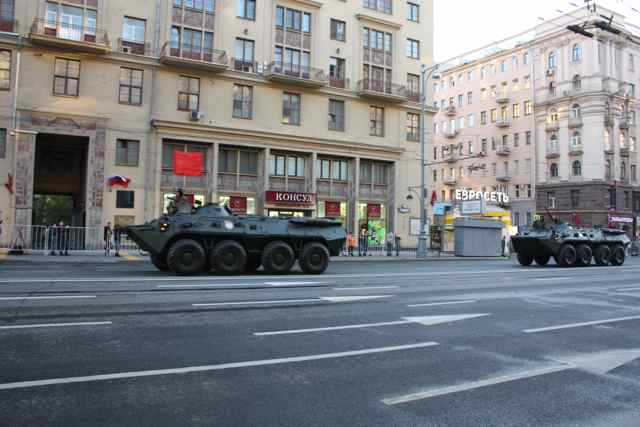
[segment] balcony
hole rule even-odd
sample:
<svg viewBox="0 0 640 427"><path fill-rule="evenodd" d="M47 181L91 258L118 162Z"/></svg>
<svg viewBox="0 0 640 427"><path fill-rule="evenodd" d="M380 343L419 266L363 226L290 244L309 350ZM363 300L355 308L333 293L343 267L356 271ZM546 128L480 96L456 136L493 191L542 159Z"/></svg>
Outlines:
<svg viewBox="0 0 640 427"><path fill-rule="evenodd" d="M108 54L111 50L111 44L106 31L91 27L79 26L61 22L49 21L42 19L35 19L31 28L29 36L32 43L62 49L98 54Z"/></svg>
<svg viewBox="0 0 640 427"><path fill-rule="evenodd" d="M245 59L241 58L231 58L230 63L233 68L233 70L241 72L250 73L260 73L262 70L262 65L255 61L249 61Z"/></svg>
<svg viewBox="0 0 640 427"><path fill-rule="evenodd" d="M179 48L171 47L170 42L166 42L162 48L160 56L160 62L164 64L179 67L195 68L208 71L219 72L228 69L228 58L225 51L213 49L207 49L195 47L186 50L182 44Z"/></svg>
<svg viewBox="0 0 640 427"><path fill-rule="evenodd" d="M406 87L404 86L378 80L364 79L357 82L357 94L362 97L390 102L394 102L399 103L408 101Z"/></svg>
<svg viewBox="0 0 640 427"><path fill-rule="evenodd" d="M453 163L457 161L458 159L455 153L450 150L446 152L445 152L443 156L443 160L448 163Z"/></svg>
<svg viewBox="0 0 640 427"><path fill-rule="evenodd" d="M620 155L623 156L628 157L630 153L630 146L629 142L625 140L625 142L620 145Z"/></svg>
<svg viewBox="0 0 640 427"><path fill-rule="evenodd" d="M506 146L502 146L497 148L496 154L500 156L509 156L511 153L510 148Z"/></svg>
<svg viewBox="0 0 640 427"><path fill-rule="evenodd" d="M118 52L128 54L151 56L152 54L152 50L149 43L142 43L130 41L120 38L118 40Z"/></svg>
<svg viewBox="0 0 640 427"><path fill-rule="evenodd" d="M496 102L499 104L505 104L509 103L510 99L508 93L504 92L500 93L499 93L496 98Z"/></svg>
<svg viewBox="0 0 640 427"><path fill-rule="evenodd" d="M604 119L606 128L607 127L613 127L614 125L614 118L613 114L606 114Z"/></svg>
<svg viewBox="0 0 640 427"><path fill-rule="evenodd" d="M349 90L351 87L350 80L348 79L331 77L330 75L329 80L329 87Z"/></svg>
<svg viewBox="0 0 640 427"><path fill-rule="evenodd" d="M583 126L583 122L582 117L577 117L573 118L569 118L568 127L571 128L579 128Z"/></svg>
<svg viewBox="0 0 640 427"><path fill-rule="evenodd" d="M510 182L511 180L511 174L507 171L498 171L496 175L496 180L500 182Z"/></svg>
<svg viewBox="0 0 640 427"><path fill-rule="evenodd" d="M445 111L447 116L455 116L456 114L456 107L454 106L450 106L445 109Z"/></svg>
<svg viewBox="0 0 640 427"><path fill-rule="evenodd" d="M581 144L571 144L569 148L569 154L573 156L582 155L583 153L583 145Z"/></svg>
<svg viewBox="0 0 640 427"><path fill-rule="evenodd" d="M605 154L610 154L610 155L614 154L614 150L613 145L609 144L607 144L604 146L604 150Z"/></svg>
<svg viewBox="0 0 640 427"><path fill-rule="evenodd" d="M4 32L13 33L17 32L18 22L17 20L9 20L2 18L0 18L0 32Z"/></svg>
<svg viewBox="0 0 640 427"><path fill-rule="evenodd" d="M408 101L416 103L420 103L421 101L421 95L419 92L411 91L407 91L407 97Z"/></svg>
<svg viewBox="0 0 640 427"><path fill-rule="evenodd" d="M450 186L455 186L457 182L457 181L456 177L445 177L444 181L443 181L445 185Z"/></svg>
<svg viewBox="0 0 640 427"><path fill-rule="evenodd" d="M445 130L444 132L444 136L449 139L452 139L458 136L458 130L452 129L454 130Z"/></svg>
<svg viewBox="0 0 640 427"><path fill-rule="evenodd" d="M228 191L233 191L245 193L252 193L258 191L258 178L256 175L246 174L224 173L218 173L218 189Z"/></svg>
<svg viewBox="0 0 640 427"><path fill-rule="evenodd" d="M548 159L558 158L560 155L560 151L558 146L557 145L555 146L550 146L547 148L546 157Z"/></svg>
<svg viewBox="0 0 640 427"><path fill-rule="evenodd" d="M554 132L559 130L559 122L557 121L553 121L551 122L547 121L546 124L546 131L549 132Z"/></svg>
<svg viewBox="0 0 640 427"><path fill-rule="evenodd" d="M264 75L268 80L286 84L290 84L315 88L319 88L327 85L328 79L324 70L303 66L296 64L284 64L273 61L265 69Z"/></svg>
<svg viewBox="0 0 640 427"><path fill-rule="evenodd" d="M508 119L504 118L500 118L495 122L495 126L499 128L506 128L510 126L510 122Z"/></svg>
<svg viewBox="0 0 640 427"><path fill-rule="evenodd" d="M621 119L619 126L620 129L623 130L627 130L631 128L635 127L635 123L631 120L627 119Z"/></svg>

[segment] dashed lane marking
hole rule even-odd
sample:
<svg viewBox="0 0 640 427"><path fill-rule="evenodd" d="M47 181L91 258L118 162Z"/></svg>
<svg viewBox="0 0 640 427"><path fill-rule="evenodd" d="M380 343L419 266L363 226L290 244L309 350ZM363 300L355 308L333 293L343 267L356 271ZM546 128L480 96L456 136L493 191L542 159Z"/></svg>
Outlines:
<svg viewBox="0 0 640 427"><path fill-rule="evenodd" d="M339 291L346 291L371 290L390 289L394 289L399 287L397 286L392 285L390 286L372 286L368 287L364 286L358 287L340 287L334 288L334 290Z"/></svg>
<svg viewBox="0 0 640 427"><path fill-rule="evenodd" d="M587 326L604 324L621 322L625 321L636 320L640 319L640 316L629 316L625 317L615 318L592 321L585 322L560 325L538 328L521 330L523 332L528 334L533 333L552 331L558 330L569 329Z"/></svg>
<svg viewBox="0 0 640 427"><path fill-rule="evenodd" d="M5 301L26 300L38 300L61 299L77 299L96 298L96 295L54 295L50 296L27 296L5 297L0 297L0 301Z"/></svg>
<svg viewBox="0 0 640 427"><path fill-rule="evenodd" d="M407 305L407 307L415 308L420 307L441 306L445 305L466 304L478 302L475 300L463 300L461 301L455 301L439 302L429 303L419 304L415 304Z"/></svg>
<svg viewBox="0 0 640 427"><path fill-rule="evenodd" d="M87 326L93 326L110 325L113 323L110 321L102 321L100 322L83 322L61 323L39 324L32 324L10 325L0 325L0 330L28 329L33 328L41 328L64 327Z"/></svg>
<svg viewBox="0 0 640 427"><path fill-rule="evenodd" d="M232 306L245 305L261 305L276 304L299 303L327 302L336 303L343 303L368 300L373 300L393 297L396 295L377 295L373 296L357 296L323 297L304 299L271 300L253 301L240 301L230 302L208 303L195 303L191 306L198 307Z"/></svg>

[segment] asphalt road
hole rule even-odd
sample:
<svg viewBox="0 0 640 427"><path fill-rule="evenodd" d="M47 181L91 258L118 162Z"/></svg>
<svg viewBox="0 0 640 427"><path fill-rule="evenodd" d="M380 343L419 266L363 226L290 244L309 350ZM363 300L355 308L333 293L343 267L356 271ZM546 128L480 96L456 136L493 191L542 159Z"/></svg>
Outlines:
<svg viewBox="0 0 640 427"><path fill-rule="evenodd" d="M299 275L181 278L157 272L148 263L87 264L40 264L13 262L0 263L0 425L15 426L190 426L631 426L640 426L640 259L629 259L625 266L563 269L554 266L522 268L512 261L370 262L334 263L324 276Z"/></svg>

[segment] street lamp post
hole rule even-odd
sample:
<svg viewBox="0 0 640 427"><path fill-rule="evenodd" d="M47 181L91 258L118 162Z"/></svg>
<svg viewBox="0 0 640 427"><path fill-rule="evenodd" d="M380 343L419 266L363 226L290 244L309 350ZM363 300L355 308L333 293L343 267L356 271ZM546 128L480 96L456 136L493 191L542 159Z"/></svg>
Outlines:
<svg viewBox="0 0 640 427"><path fill-rule="evenodd" d="M426 113L427 91L427 83L429 79L438 69L438 65L428 68L423 64L421 71L421 104L420 127L420 143L421 149L420 164L421 178L419 204L420 208L420 231L418 243L417 254L417 258L426 258L428 253L427 248L426 211L425 207L426 189L426 177L425 173L426 161ZM439 77L434 74L434 81Z"/></svg>

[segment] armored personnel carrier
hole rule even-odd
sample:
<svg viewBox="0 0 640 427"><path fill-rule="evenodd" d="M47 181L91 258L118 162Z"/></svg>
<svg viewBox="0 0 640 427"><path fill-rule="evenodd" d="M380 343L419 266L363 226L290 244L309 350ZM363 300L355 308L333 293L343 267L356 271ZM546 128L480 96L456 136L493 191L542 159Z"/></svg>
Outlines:
<svg viewBox="0 0 640 427"><path fill-rule="evenodd" d="M281 274L288 272L297 260L303 272L310 274L320 274L326 270L330 256L339 254L346 240L346 233L339 221L308 218L295 218L285 219L257 216L235 216L226 205L210 204L189 213L179 213L164 216L145 224L128 227L128 235L144 250L150 254L152 263L161 271L171 271L180 275L190 275L213 270L220 274L236 274L254 271L261 265L268 274Z"/></svg>
<svg viewBox="0 0 640 427"><path fill-rule="evenodd" d="M566 223L554 222L546 225L543 221L537 221L532 228L512 237L511 241L519 263L524 266L531 265L534 260L538 265L546 265L552 257L558 265L564 267L587 266L591 264L593 258L598 266L604 266L608 265L621 266L625 263L626 248L632 243L624 231L604 228L579 228Z"/></svg>

